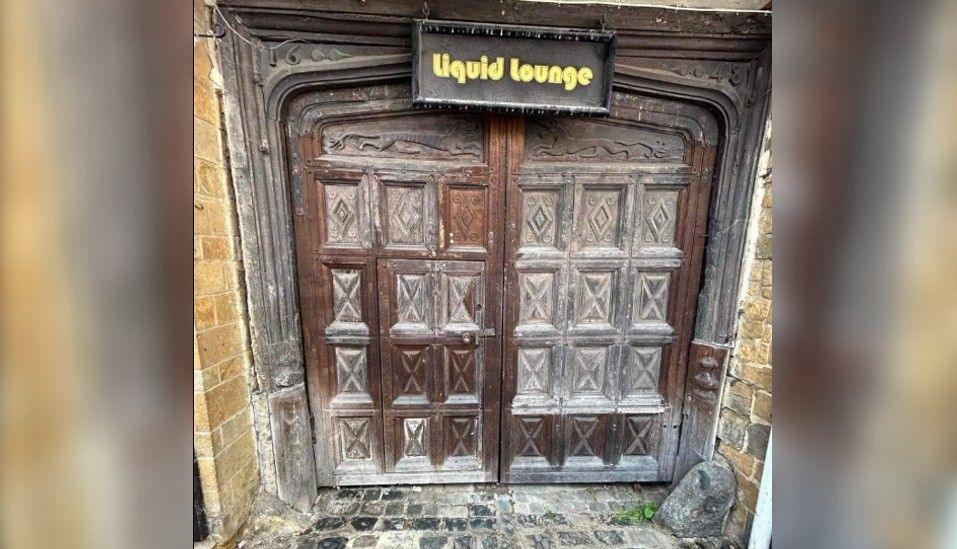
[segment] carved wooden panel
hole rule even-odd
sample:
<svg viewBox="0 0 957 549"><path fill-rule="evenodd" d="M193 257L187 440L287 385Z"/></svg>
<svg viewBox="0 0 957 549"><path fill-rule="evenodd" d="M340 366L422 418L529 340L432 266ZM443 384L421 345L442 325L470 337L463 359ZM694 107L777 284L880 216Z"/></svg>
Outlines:
<svg viewBox="0 0 957 549"><path fill-rule="evenodd" d="M500 336L503 225L504 221L504 132L501 120L482 115L412 111L402 86L379 86L315 96L313 124L302 131L298 158L303 159L294 177L304 182L295 211L308 383L317 430L332 436L316 444L323 482L337 485L442 482L479 482L497 479Z"/></svg>
<svg viewBox="0 0 957 549"><path fill-rule="evenodd" d="M565 465L576 467L599 467L603 465L605 460L605 447L608 434L608 416L576 415L570 415L565 417Z"/></svg>
<svg viewBox="0 0 957 549"><path fill-rule="evenodd" d="M392 366L391 379L387 381L387 401L394 405L403 403L422 404L428 404L431 393L433 368L431 347L427 345L395 345L391 347L392 357Z"/></svg>
<svg viewBox="0 0 957 549"><path fill-rule="evenodd" d="M477 405L479 394L478 390L479 374L478 364L481 360L479 347L470 344L466 345L444 345L444 363L445 397L447 402L472 403Z"/></svg>
<svg viewBox="0 0 957 549"><path fill-rule="evenodd" d="M321 188L320 199L322 203L322 218L324 222L324 244L331 248L367 248L371 246L368 213L368 194L365 181L323 181L319 184Z"/></svg>
<svg viewBox="0 0 957 549"><path fill-rule="evenodd" d="M573 249L594 248L623 248L623 240L622 224L626 206L626 190L621 188L607 188L589 185L579 187L576 199L576 212L574 222L574 228Z"/></svg>
<svg viewBox="0 0 957 549"><path fill-rule="evenodd" d="M677 218L677 212L678 190L652 190L644 193L641 203L641 229L639 246L670 246L674 243Z"/></svg>
<svg viewBox="0 0 957 549"><path fill-rule="evenodd" d="M701 145L683 125L678 104L634 98L618 105L615 117L606 120L539 117L514 122L511 130L525 139L516 139L508 154L517 161L510 173L506 260L506 344L502 426L504 436L511 440L503 460L503 476L509 482L550 482L626 480L669 480L675 464L683 392L682 380L697 287L693 269L699 269L702 249L692 220L703 204L696 185L707 185L706 171L693 151Z"/></svg>
<svg viewBox="0 0 957 549"><path fill-rule="evenodd" d="M478 436L478 418L474 416L447 416L445 426L445 445L444 452L446 465L458 465L459 467L477 464L480 440Z"/></svg>
<svg viewBox="0 0 957 549"><path fill-rule="evenodd" d="M322 155L366 156L378 158L390 158L440 160L467 162L481 161L484 157L484 124L481 118L468 115L422 115L383 116L370 120L354 119L324 126L321 131Z"/></svg>
<svg viewBox="0 0 957 549"><path fill-rule="evenodd" d="M488 214L485 189L480 187L466 187L448 186L446 190L448 205L444 236L447 249L457 248L485 250Z"/></svg>
<svg viewBox="0 0 957 549"><path fill-rule="evenodd" d="M651 131L613 121L551 117L535 117L527 119L525 135L525 155L527 159L538 161L586 162L646 162L681 161L684 151L684 143L681 136Z"/></svg>

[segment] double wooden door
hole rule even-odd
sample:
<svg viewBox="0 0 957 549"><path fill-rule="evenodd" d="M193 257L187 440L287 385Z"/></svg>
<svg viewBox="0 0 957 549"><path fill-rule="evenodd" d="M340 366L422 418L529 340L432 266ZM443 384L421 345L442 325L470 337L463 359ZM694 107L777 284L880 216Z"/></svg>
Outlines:
<svg viewBox="0 0 957 549"><path fill-rule="evenodd" d="M291 167L304 182L295 220L309 391L321 483L336 485L447 482L545 482L670 480L677 451L684 372L699 272L712 157L700 145L701 135L682 127L686 105L617 94L613 118L515 117L410 110L407 86L330 91L316 108L316 125L291 155Z"/></svg>

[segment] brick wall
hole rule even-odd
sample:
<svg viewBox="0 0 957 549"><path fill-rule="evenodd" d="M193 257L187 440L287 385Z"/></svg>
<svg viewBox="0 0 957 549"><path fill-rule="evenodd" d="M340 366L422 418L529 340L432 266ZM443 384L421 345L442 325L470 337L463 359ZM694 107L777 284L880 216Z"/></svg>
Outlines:
<svg viewBox="0 0 957 549"><path fill-rule="evenodd" d="M772 395L771 344L772 334L771 275L772 271L771 182L770 124L769 124L759 167L752 216L748 232L748 245L745 261L743 291L739 304L738 331L724 390L718 429L718 442L717 451L728 459L734 469L738 487L736 501L731 511L727 527L728 534L745 541L748 536L754 515L772 417L771 404Z"/></svg>
<svg viewBox="0 0 957 549"><path fill-rule="evenodd" d="M197 455L204 498L212 536L221 545L228 545L247 515L260 482L250 403L249 368L251 358L246 330L245 299L243 288L235 206L225 164L220 112L218 73L214 66L213 38L196 38L194 42L194 377L194 447ZM194 31L198 34L210 33L210 11L200 0L194 2Z"/></svg>

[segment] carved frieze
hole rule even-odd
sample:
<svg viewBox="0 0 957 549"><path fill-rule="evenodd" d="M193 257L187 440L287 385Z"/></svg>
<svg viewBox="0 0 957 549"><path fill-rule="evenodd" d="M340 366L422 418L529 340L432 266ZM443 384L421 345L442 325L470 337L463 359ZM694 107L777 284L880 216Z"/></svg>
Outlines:
<svg viewBox="0 0 957 549"><path fill-rule="evenodd" d="M479 161L483 158L484 128L482 118L471 116L415 116L411 115L347 121L324 126L321 131L322 155L373 156L377 158L401 158L435 160Z"/></svg>
<svg viewBox="0 0 957 549"><path fill-rule="evenodd" d="M647 161L681 161L683 154L683 141L679 136L650 131L645 129L593 120L551 117L547 118L529 118L526 124L526 155L530 160L543 161L638 162Z"/></svg>

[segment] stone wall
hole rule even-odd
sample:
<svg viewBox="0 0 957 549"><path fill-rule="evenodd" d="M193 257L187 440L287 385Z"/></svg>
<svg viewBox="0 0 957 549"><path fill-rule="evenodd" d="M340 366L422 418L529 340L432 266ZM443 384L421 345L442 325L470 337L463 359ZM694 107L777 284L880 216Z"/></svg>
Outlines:
<svg viewBox="0 0 957 549"><path fill-rule="evenodd" d="M755 511L772 418L772 391L771 360L772 318L771 285L772 270L771 181L770 123L769 123L759 166L743 273L743 292L740 300L737 337L730 362L722 399L722 408L719 421L717 451L728 459L734 469L738 487L736 500L727 523L727 533L744 541L749 534Z"/></svg>
<svg viewBox="0 0 957 549"><path fill-rule="evenodd" d="M194 378L194 442L211 534L218 545L228 546L247 516L260 481L250 402L250 352L249 348L241 261L234 199L228 177L221 126L219 90L221 78L214 64L213 38L197 37L194 41ZM210 34L210 10L201 0L194 0L194 33Z"/></svg>

